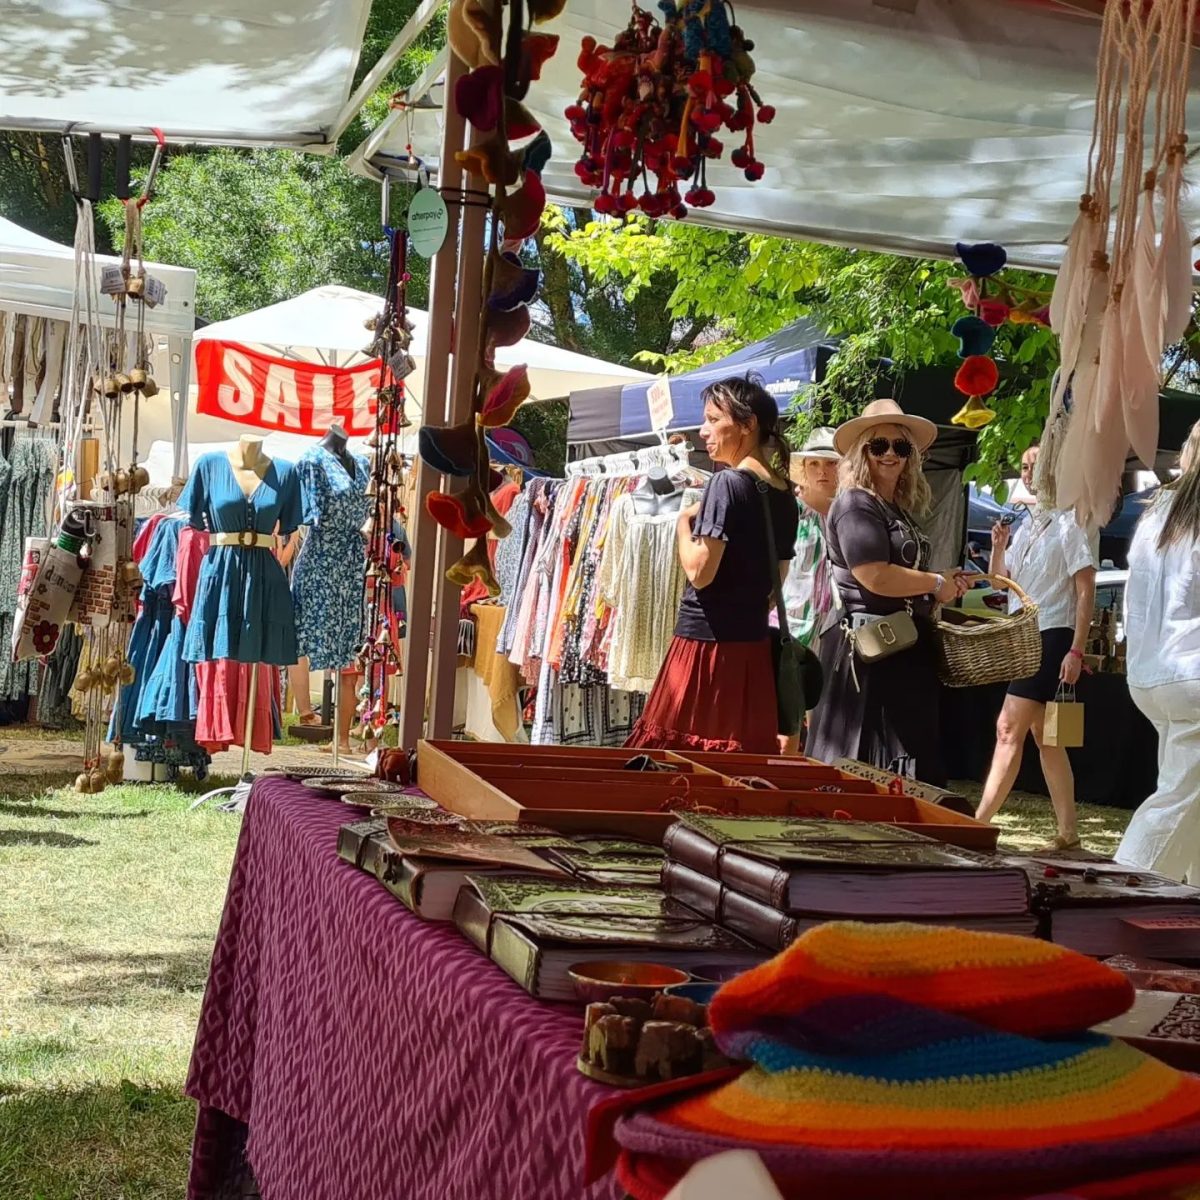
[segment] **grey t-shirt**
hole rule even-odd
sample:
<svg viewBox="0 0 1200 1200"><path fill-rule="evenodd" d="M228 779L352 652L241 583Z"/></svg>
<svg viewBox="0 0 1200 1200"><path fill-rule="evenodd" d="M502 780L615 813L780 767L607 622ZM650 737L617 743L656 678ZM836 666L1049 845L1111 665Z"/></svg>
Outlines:
<svg viewBox="0 0 1200 1200"><path fill-rule="evenodd" d="M827 522L829 559L840 596L847 612L886 615L905 609L905 599L878 595L868 590L854 578L852 568L866 564L884 562L920 570L928 569L930 544L915 522L897 506L860 488L838 494L831 507ZM933 596L912 598L914 615L931 615L934 605Z"/></svg>

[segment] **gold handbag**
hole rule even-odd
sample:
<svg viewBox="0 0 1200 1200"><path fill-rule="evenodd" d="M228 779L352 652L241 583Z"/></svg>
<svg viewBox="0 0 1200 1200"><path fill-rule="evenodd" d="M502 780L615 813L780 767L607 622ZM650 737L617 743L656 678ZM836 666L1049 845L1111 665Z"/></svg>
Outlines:
<svg viewBox="0 0 1200 1200"><path fill-rule="evenodd" d="M858 659L867 664L881 661L916 645L918 640L918 631L911 613L911 601L906 601L904 610L865 623L856 628L847 627L846 634Z"/></svg>

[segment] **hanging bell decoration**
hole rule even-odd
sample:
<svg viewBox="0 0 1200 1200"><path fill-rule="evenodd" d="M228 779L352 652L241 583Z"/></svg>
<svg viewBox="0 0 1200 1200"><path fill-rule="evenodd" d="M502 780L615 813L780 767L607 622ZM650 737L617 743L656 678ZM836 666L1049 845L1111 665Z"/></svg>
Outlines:
<svg viewBox="0 0 1200 1200"><path fill-rule="evenodd" d="M136 680L136 669L128 662L124 662L121 667L118 677L120 682L123 686L129 686Z"/></svg>
<svg viewBox="0 0 1200 1200"><path fill-rule="evenodd" d="M137 563L127 559L119 567L119 577L124 585L131 588L140 588L143 582L143 578Z"/></svg>
<svg viewBox="0 0 1200 1200"><path fill-rule="evenodd" d="M104 768L104 772L108 782L115 784L123 781L125 760L124 752L116 751L108 757Z"/></svg>
<svg viewBox="0 0 1200 1200"><path fill-rule="evenodd" d="M119 377L114 375L105 377L102 387L103 395L110 400L115 399L120 395L121 391Z"/></svg>
<svg viewBox="0 0 1200 1200"><path fill-rule="evenodd" d="M377 497L379 491L378 482L373 476L369 481L364 494L371 499Z"/></svg>
<svg viewBox="0 0 1200 1200"><path fill-rule="evenodd" d="M156 382L152 376L147 375L145 382L140 389L145 398L152 398L158 395L160 390Z"/></svg>
<svg viewBox="0 0 1200 1200"><path fill-rule="evenodd" d="M134 367L129 372L129 378L134 389L139 390L145 386L148 377L146 371L140 367Z"/></svg>
<svg viewBox="0 0 1200 1200"><path fill-rule="evenodd" d="M97 674L91 669L80 672L76 677L75 684L75 689L81 693L85 693L91 690L99 681Z"/></svg>
<svg viewBox="0 0 1200 1200"><path fill-rule="evenodd" d="M94 767L89 774L89 791L94 794L103 791L108 781L104 770L100 767Z"/></svg>
<svg viewBox="0 0 1200 1200"><path fill-rule="evenodd" d="M111 476L110 485L111 489L115 494L120 495L126 494L129 490L130 484L129 472L121 467Z"/></svg>
<svg viewBox="0 0 1200 1200"><path fill-rule="evenodd" d="M373 538L376 526L374 514L367 519L360 530L361 534L368 539Z"/></svg>
<svg viewBox="0 0 1200 1200"><path fill-rule="evenodd" d="M86 794L90 792L90 776L88 772L81 772L76 777L74 784L74 789L77 793Z"/></svg>
<svg viewBox="0 0 1200 1200"><path fill-rule="evenodd" d="M127 280L126 291L129 296L134 299L143 299L145 292L145 285L146 283L144 275L133 275Z"/></svg>
<svg viewBox="0 0 1200 1200"><path fill-rule="evenodd" d="M115 378L120 393L126 395L132 393L134 389L134 385L131 377L124 373L118 373Z"/></svg>
<svg viewBox="0 0 1200 1200"><path fill-rule="evenodd" d="M135 494L141 491L150 481L148 469L141 465L130 468L129 477L130 491Z"/></svg>
<svg viewBox="0 0 1200 1200"><path fill-rule="evenodd" d="M366 440L366 445L370 448L374 449L379 446L380 438L378 427L374 427Z"/></svg>
<svg viewBox="0 0 1200 1200"><path fill-rule="evenodd" d="M115 654L109 656L105 661L102 668L102 677L104 682L109 686L114 686L118 682L121 665L121 661Z"/></svg>

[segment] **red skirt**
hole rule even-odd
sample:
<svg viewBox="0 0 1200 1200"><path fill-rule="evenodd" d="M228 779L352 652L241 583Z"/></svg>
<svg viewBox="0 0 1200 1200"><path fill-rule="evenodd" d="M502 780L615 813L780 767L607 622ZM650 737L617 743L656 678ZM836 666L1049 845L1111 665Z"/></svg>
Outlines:
<svg viewBox="0 0 1200 1200"><path fill-rule="evenodd" d="M632 748L740 752L767 754L778 753L776 695L770 641L717 643L674 636L646 706L625 746Z"/></svg>

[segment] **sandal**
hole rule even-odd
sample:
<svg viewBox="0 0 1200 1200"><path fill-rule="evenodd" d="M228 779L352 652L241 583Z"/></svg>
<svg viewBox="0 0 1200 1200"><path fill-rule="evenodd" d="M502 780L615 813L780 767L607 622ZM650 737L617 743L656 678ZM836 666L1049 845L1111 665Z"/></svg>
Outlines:
<svg viewBox="0 0 1200 1200"><path fill-rule="evenodd" d="M1058 833L1048 844L1033 851L1034 854L1062 853L1083 850L1080 839L1077 834L1073 839L1069 839Z"/></svg>
<svg viewBox="0 0 1200 1200"><path fill-rule="evenodd" d="M318 727L322 725L322 717L314 711L310 711L299 715L295 724L308 727Z"/></svg>

